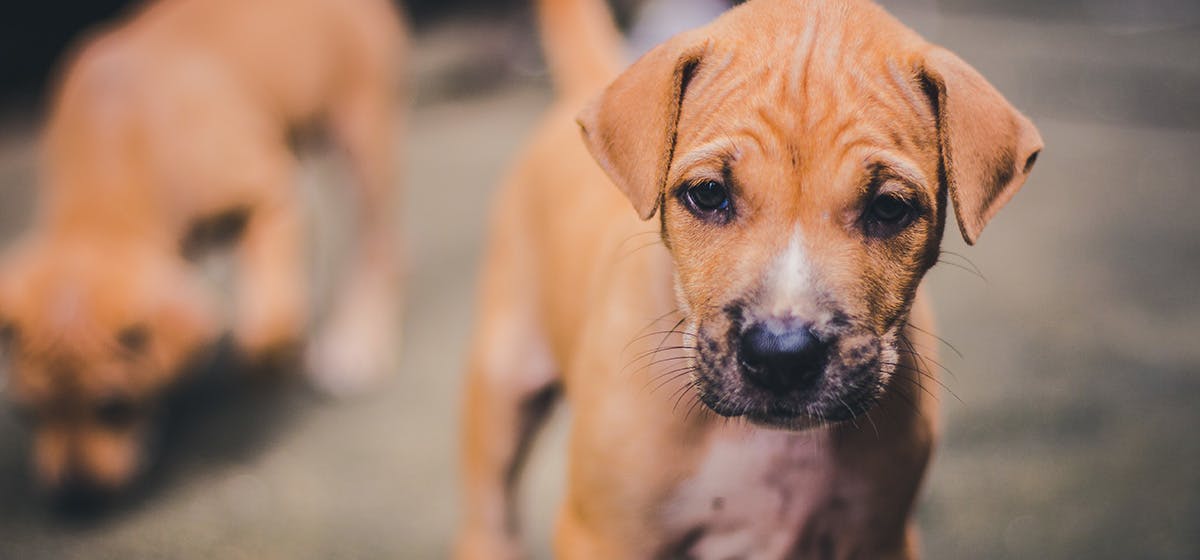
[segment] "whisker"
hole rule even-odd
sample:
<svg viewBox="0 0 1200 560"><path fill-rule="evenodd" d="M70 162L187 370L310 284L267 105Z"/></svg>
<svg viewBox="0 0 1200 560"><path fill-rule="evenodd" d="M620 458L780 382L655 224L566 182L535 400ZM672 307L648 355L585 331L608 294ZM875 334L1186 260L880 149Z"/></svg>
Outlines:
<svg viewBox="0 0 1200 560"><path fill-rule="evenodd" d="M964 255L953 251L945 250L940 250L940 254L948 255L956 257L961 259L967 263L981 276L983 275L981 269L970 259Z"/></svg>
<svg viewBox="0 0 1200 560"><path fill-rule="evenodd" d="M655 360L646 364L641 368L636 371L641 371L651 366L663 363L667 363L684 359L690 359L693 357L691 355L685 354L686 355L672 356Z"/></svg>
<svg viewBox="0 0 1200 560"><path fill-rule="evenodd" d="M671 396L675 396L675 401L672 407L672 412L673 414L677 412L677 408L684 397L690 395L694 398L696 398L694 393L695 385L694 381L689 381L689 383L684 384L674 392Z"/></svg>
<svg viewBox="0 0 1200 560"><path fill-rule="evenodd" d="M986 284L990 284L986 277L985 277L980 273L967 267L955 262L938 259L937 263L949 265L962 270L977 277L982 280Z"/></svg>
<svg viewBox="0 0 1200 560"><path fill-rule="evenodd" d="M694 367L690 366L673 370L669 376L663 375L647 383L643 388L643 390L655 381L661 380L649 393L651 395L672 382L690 374L694 371Z"/></svg>
<svg viewBox="0 0 1200 560"><path fill-rule="evenodd" d="M897 378L897 380L902 380L907 382L911 384L926 394L932 399L936 402L940 403L940 399L938 395L932 392L927 388L920 384L917 380L910 378Z"/></svg>
<svg viewBox="0 0 1200 560"><path fill-rule="evenodd" d="M957 379L956 374L950 369L934 359L925 357L924 355L917 351L913 343L906 337L902 335L898 339L907 346L907 350L903 349L895 349L899 352L906 352L914 356L925 365L929 365L925 362L931 362L933 363L945 371L952 377Z"/></svg>
<svg viewBox="0 0 1200 560"><path fill-rule="evenodd" d="M692 404L688 408L684 418L684 422L686 423L692 413L701 402L698 397L692 400Z"/></svg>
<svg viewBox="0 0 1200 560"><path fill-rule="evenodd" d="M661 239L637 247L630 251L617 257L614 262L618 263L645 249L656 246L664 246Z"/></svg>
<svg viewBox="0 0 1200 560"><path fill-rule="evenodd" d="M678 334L682 336L690 336L695 338L695 335L684 331L672 330L663 330L661 331L652 331L639 336L631 340L627 347L638 340L657 335L664 335Z"/></svg>
<svg viewBox="0 0 1200 560"><path fill-rule="evenodd" d="M661 236L661 232L652 230L637 232L627 236L619 242L615 250L619 251L623 249L626 244L634 240L650 235L657 235Z"/></svg>
<svg viewBox="0 0 1200 560"><path fill-rule="evenodd" d="M896 351L900 353L914 356L924 362L935 364L940 369L944 371L956 379L958 378L954 372L936 360L924 356L914 350L896 349Z"/></svg>
<svg viewBox="0 0 1200 560"><path fill-rule="evenodd" d="M650 356L658 352L681 349L693 349L694 347L685 343L681 345L669 346L643 351L634 358L634 361L640 360Z"/></svg>
<svg viewBox="0 0 1200 560"><path fill-rule="evenodd" d="M894 386L892 393L898 397L905 403L915 412L921 417L924 418L923 412L921 410L916 404L912 395L907 394L898 386Z"/></svg>
<svg viewBox="0 0 1200 560"><path fill-rule="evenodd" d="M900 368L917 373L922 377L932 380L949 393L962 404L966 404L950 387L936 377L918 368L898 363L893 364L887 364L895 367ZM917 380L900 377L896 376L897 379L905 379L915 383L933 397L937 399L936 395L930 392L921 385Z"/></svg>
<svg viewBox="0 0 1200 560"><path fill-rule="evenodd" d="M678 311L680 310L676 307L651 320L648 324L633 334L638 335L644 332L648 329L653 325L666 318L672 314L680 312Z"/></svg>
<svg viewBox="0 0 1200 560"><path fill-rule="evenodd" d="M851 423L857 430L861 431L861 429L856 422L854 412L852 408L842 399L838 396L838 400L843 406L850 414L850 419Z"/></svg>
<svg viewBox="0 0 1200 560"><path fill-rule="evenodd" d="M655 349L650 353L652 354L661 350L663 345L672 334L678 332L678 329L686 319L686 317L681 317L679 321L674 324L669 330L651 334L663 334L663 338L659 342ZM627 367L641 358L637 358L622 368L622 372ZM628 343L625 348L628 349ZM647 367L653 364L647 364Z"/></svg>
<svg viewBox="0 0 1200 560"><path fill-rule="evenodd" d="M648 384L679 372L682 371L694 370L696 366L690 365L679 367L674 369L658 373L650 377L647 383Z"/></svg>
<svg viewBox="0 0 1200 560"><path fill-rule="evenodd" d="M905 325L936 339L945 345L956 354L957 354L959 358L964 358L963 354L953 345L945 339L930 331L920 327L910 322L906 322Z"/></svg>
<svg viewBox="0 0 1200 560"><path fill-rule="evenodd" d="M865 414L868 421L872 427L877 440L881 438L877 427L870 414L869 409Z"/></svg>
<svg viewBox="0 0 1200 560"><path fill-rule="evenodd" d="M629 361L622 370L640 361L653 356L660 352L665 352L675 350L691 350L695 348L686 344L684 345L672 346L648 350L643 352Z"/></svg>

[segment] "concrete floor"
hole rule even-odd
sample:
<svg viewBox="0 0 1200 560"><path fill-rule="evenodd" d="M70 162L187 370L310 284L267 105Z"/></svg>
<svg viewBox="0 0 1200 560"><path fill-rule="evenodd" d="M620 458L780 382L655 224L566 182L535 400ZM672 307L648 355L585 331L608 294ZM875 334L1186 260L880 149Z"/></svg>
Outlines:
<svg viewBox="0 0 1200 560"><path fill-rule="evenodd" d="M921 503L920 520L929 559L1200 558L1200 360L1200 205L1196 198L1200 159L1200 34L1195 27L1143 29L935 13L918 1L896 7L901 18L973 64L1037 122L1048 145L1030 182L986 231L978 247L965 247L948 228L946 248L970 259L984 279L950 264L937 267L928 278L942 333L964 356L942 352L951 394L942 397L945 434ZM29 487L23 432L8 414L0 414L0 558L436 558L444 556L456 509L454 475L457 396L485 212L491 190L549 98L543 82L520 72L491 80L477 57L505 50L463 48L459 36L487 37L477 29L448 28L422 35L416 48L417 101L408 132L407 207L412 269L403 369L369 398L324 402L297 388L267 392L227 391L203 402L170 442L154 479L127 505L85 522L52 515ZM0 137L0 231L9 236L26 218L33 156L29 120L11 116ZM527 529L541 558L549 555L545 545L562 475L562 416L539 447L526 481ZM306 185L337 181L339 176L326 159L307 163ZM438 85L455 63L468 79L470 94ZM322 242L320 251L333 252L337 243Z"/></svg>

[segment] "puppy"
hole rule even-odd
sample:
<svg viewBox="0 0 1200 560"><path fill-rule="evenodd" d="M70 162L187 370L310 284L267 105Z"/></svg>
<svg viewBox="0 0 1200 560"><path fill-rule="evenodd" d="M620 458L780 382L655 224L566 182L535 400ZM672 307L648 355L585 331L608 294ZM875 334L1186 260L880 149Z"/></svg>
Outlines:
<svg viewBox="0 0 1200 560"><path fill-rule="evenodd" d="M541 5L547 55L562 93L498 197L482 280L478 323L468 367L462 453L464 516L456 548L460 559L519 556L513 489L530 439L560 390L572 407L566 497L558 521L555 549L558 558L914 558L918 552L909 517L935 440L934 378L929 314L919 281L936 262L950 199L962 234L969 243L1025 180L1043 144L1035 127L963 60L923 40L869 1L751 0L702 28L675 36L617 75L617 37L598 1L544 0Z"/></svg>
<svg viewBox="0 0 1200 560"><path fill-rule="evenodd" d="M392 367L390 345L395 341L399 264L391 223L394 199L398 70L404 47L403 23L387 0L166 0L149 4L116 28L89 39L69 64L56 90L45 134L36 225L8 253L0 271L0 325L11 368L10 395L34 423L33 463L40 483L50 490L108 493L125 487L143 465L143 443L164 391L179 379L194 356L217 337L222 326L215 304L185 257L202 242L237 234L236 309L232 333L239 349L256 364L279 363L295 353L306 332L308 298L302 250L302 205L294 180L296 164L288 139L297 127L325 126L349 159L357 180L353 193L358 212L354 253L325 334L312 349L312 369L333 391L351 388Z"/></svg>

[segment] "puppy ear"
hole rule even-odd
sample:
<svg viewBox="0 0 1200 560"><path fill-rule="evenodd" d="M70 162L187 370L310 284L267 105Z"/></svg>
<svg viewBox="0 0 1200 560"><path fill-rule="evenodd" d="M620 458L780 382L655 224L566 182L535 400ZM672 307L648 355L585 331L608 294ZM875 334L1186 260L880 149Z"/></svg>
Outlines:
<svg viewBox="0 0 1200 560"><path fill-rule="evenodd" d="M681 105L688 82L708 45L691 33L684 33L653 49L639 59L584 108L577 118L586 145L592 155L620 190L625 193L642 219L649 219L656 212L666 180L675 145L676 131Z"/></svg>
<svg viewBox="0 0 1200 560"><path fill-rule="evenodd" d="M1030 121L1007 102L1004 97L975 70L957 56L942 48L934 47L926 55L923 75L924 84L935 108L943 169L962 235L968 244L974 244L988 221L1017 191L1025 181L1043 146L1040 134Z"/></svg>

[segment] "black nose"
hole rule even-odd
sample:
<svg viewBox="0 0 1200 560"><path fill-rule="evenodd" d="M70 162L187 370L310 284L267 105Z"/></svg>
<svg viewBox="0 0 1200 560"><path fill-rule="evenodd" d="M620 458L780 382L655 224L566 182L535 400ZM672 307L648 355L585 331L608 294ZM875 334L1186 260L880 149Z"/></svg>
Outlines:
<svg viewBox="0 0 1200 560"><path fill-rule="evenodd" d="M810 388L819 377L825 364L827 347L812 330L810 325L798 322L790 323L769 321L752 324L742 335L740 351L746 377L752 382L766 389L774 391L789 391Z"/></svg>
<svg viewBox="0 0 1200 560"><path fill-rule="evenodd" d="M98 513L109 506L115 495L111 490L104 488L87 478L70 472L70 475L62 481L58 487L53 490L53 505L56 512L61 515L87 517Z"/></svg>

